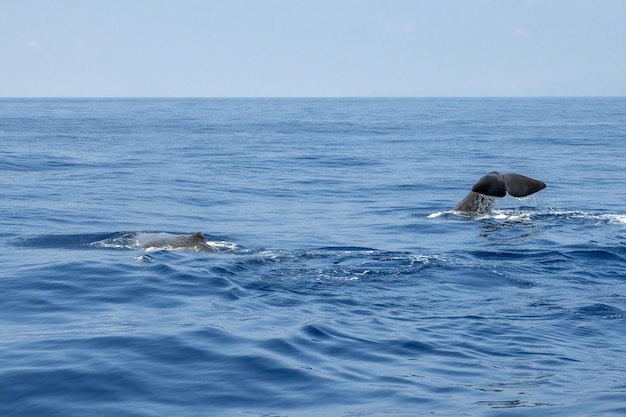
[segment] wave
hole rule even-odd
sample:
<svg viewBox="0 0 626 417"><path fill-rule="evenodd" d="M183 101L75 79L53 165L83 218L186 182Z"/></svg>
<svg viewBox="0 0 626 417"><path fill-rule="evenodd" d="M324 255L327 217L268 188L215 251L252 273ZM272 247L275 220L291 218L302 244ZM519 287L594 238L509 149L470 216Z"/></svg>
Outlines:
<svg viewBox="0 0 626 417"><path fill-rule="evenodd" d="M229 270L236 271L246 271L255 270L259 275L260 279L269 279L273 282L287 280L302 279L320 282L335 282L383 280L405 279L421 271L431 268L441 266L447 262L445 256L417 254L406 252L397 252L355 247L325 247L316 249L292 251L272 249L250 250L246 253L238 252L241 256L234 265L229 265Z"/></svg>
<svg viewBox="0 0 626 417"><path fill-rule="evenodd" d="M244 271L257 270L274 279L289 277L313 277L319 281L349 281L376 278L406 276L423 269L439 265L446 261L444 256L387 251L366 247L339 246L297 250L259 248L251 249L243 247L233 241L207 236L206 243L216 249L215 253L225 253L238 255L233 264L223 267L225 271ZM154 262L156 253L181 251L198 252L195 248L173 248L168 246L144 248L141 244L146 235L162 236L166 232L114 232L110 233L42 235L15 240L13 245L25 248L79 250L104 249L143 252L134 258L138 262ZM170 235L183 235L179 233L166 233Z"/></svg>
<svg viewBox="0 0 626 417"><path fill-rule="evenodd" d="M551 210L538 211L496 210L467 224L473 236L480 234L479 245L468 246L458 240L460 235L451 236L453 243L420 249L390 251L367 245L361 246L325 246L314 248L247 248L227 237L206 235L206 241L217 253L209 255L212 266L224 271L251 273L263 280L301 279L325 282L367 281L376 280L393 281L414 278L438 280L442 276L459 274L477 281L491 280L493 270L511 277L520 273L523 278L537 273L568 273L577 279L604 280L623 273L626 256L621 230L626 221L625 214L582 211ZM97 249L131 251L139 254L132 255L135 261L150 263L170 263L181 257L186 257L191 263L195 257L202 267L206 267L206 256L190 256L198 249L168 247L143 248L137 236L148 234L162 234L166 232L148 232L123 231L99 233L44 235L21 238L11 242L16 246L39 249L88 250ZM459 219L467 221L468 217L453 211L432 213L428 218ZM445 227L439 233L456 234L453 228ZM619 230L607 234L608 224ZM216 255L229 253L228 259L219 259ZM585 271L587 278L580 276L576 271ZM603 262L604 268L596 268L597 262ZM169 235L183 235L177 232ZM525 278L524 282L533 281Z"/></svg>

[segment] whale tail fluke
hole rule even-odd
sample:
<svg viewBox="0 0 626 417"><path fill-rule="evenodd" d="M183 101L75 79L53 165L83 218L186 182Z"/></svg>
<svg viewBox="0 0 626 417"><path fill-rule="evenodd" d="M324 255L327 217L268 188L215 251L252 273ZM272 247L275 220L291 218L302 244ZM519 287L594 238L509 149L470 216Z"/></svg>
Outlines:
<svg viewBox="0 0 626 417"><path fill-rule="evenodd" d="M474 215L487 213L490 211L494 197L505 197L507 193L515 197L524 197L536 193L547 186L544 182L518 174L504 174L494 171L480 178L477 183L473 185L471 192L456 206L455 211L470 213Z"/></svg>
<svg viewBox="0 0 626 417"><path fill-rule="evenodd" d="M495 197L505 197L507 192L514 197L524 197L530 195L539 191L546 187L545 183L541 181L525 176L518 174L502 174L494 171L484 176L472 187L472 191L482 194Z"/></svg>
<svg viewBox="0 0 626 417"><path fill-rule="evenodd" d="M524 197L535 193L545 188L546 184L543 182L532 178L517 174L505 174L504 176L507 192L514 197Z"/></svg>
<svg viewBox="0 0 626 417"><path fill-rule="evenodd" d="M480 178L476 184L472 187L472 191L481 194L494 197L502 197L506 196L507 189L506 188L506 182L503 175L498 172L494 171Z"/></svg>

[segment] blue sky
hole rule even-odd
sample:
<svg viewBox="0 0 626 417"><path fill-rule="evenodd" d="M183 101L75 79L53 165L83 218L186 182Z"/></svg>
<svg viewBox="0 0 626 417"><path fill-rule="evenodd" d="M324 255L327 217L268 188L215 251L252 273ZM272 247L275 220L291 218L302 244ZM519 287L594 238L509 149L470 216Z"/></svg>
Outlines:
<svg viewBox="0 0 626 417"><path fill-rule="evenodd" d="M615 0L0 0L0 97L208 97L465 96L626 96L626 0Z"/></svg>

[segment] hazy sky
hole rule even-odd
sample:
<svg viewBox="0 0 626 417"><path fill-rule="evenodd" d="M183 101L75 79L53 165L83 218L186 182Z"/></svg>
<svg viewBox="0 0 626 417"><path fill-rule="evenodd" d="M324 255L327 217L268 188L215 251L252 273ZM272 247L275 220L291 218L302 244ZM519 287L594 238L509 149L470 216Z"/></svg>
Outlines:
<svg viewBox="0 0 626 417"><path fill-rule="evenodd" d="M0 0L0 97L94 96L201 97L315 96L626 96L626 0Z"/></svg>

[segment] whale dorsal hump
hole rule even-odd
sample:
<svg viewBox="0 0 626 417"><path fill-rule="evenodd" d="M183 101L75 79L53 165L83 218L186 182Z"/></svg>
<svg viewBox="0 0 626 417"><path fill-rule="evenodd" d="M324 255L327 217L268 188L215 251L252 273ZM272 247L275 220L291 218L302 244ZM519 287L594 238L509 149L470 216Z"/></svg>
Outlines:
<svg viewBox="0 0 626 417"><path fill-rule="evenodd" d="M532 178L517 174L507 174L503 175L506 186L506 189L511 196L518 197L524 197L537 192L545 188L546 184L543 182Z"/></svg>
<svg viewBox="0 0 626 417"><path fill-rule="evenodd" d="M200 241L204 242L204 236L202 232L200 231L197 232L190 237L195 241Z"/></svg>
<svg viewBox="0 0 626 417"><path fill-rule="evenodd" d="M498 172L494 171L480 178L476 184L472 187L472 191L482 194L490 196L499 197L503 197L506 195L507 189L506 183L504 177ZM514 174L508 174L511 175L516 175Z"/></svg>

